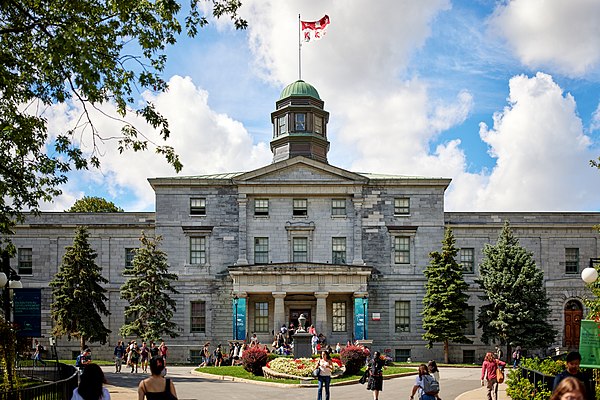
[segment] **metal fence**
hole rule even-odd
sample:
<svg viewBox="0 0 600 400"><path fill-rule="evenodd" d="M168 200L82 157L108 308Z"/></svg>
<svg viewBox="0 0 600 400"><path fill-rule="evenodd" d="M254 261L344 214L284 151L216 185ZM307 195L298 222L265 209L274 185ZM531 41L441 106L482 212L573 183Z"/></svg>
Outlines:
<svg viewBox="0 0 600 400"><path fill-rule="evenodd" d="M19 377L29 379L48 382L38 385L11 390L4 392L0 392L0 400L71 400L73 390L77 387L78 381L77 371L75 367L46 360L46 364L33 365L33 360L24 360L18 362L16 372Z"/></svg>

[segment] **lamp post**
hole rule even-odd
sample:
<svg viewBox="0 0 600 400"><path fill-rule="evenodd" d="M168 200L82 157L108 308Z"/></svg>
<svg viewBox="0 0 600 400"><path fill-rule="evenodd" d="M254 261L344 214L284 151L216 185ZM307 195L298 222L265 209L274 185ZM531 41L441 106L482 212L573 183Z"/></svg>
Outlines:
<svg viewBox="0 0 600 400"><path fill-rule="evenodd" d="M11 320L11 301L10 290L23 288L23 286L20 280L21 278L14 269L10 268L10 258L7 251L2 251L1 256L0 282L0 286L3 290L2 299L5 317L5 321L10 322Z"/></svg>
<svg viewBox="0 0 600 400"><path fill-rule="evenodd" d="M233 299L234 301L235 316L234 323L234 338L237 342L238 338L238 299L237 295L234 295Z"/></svg>
<svg viewBox="0 0 600 400"><path fill-rule="evenodd" d="M590 265L582 271L581 276L583 281L589 284L594 283L598 278L598 272L594 266L597 264L600 264L600 258L591 258L590 261Z"/></svg>
<svg viewBox="0 0 600 400"><path fill-rule="evenodd" d="M367 336L366 327L367 322L366 305L368 297L366 295L362 297L363 313L363 340L367 340Z"/></svg>

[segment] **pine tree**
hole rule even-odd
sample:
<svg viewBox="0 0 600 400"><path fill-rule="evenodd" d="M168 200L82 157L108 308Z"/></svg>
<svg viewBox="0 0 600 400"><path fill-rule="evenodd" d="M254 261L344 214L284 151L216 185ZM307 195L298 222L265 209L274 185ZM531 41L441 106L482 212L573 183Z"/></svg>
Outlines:
<svg viewBox="0 0 600 400"><path fill-rule="evenodd" d="M68 335L79 338L81 346L84 349L86 341L106 343L108 335L111 331L105 327L100 313L106 316L110 314L105 303L108 299L105 294L106 290L101 285L109 282L101 275L102 269L95 262L97 254L90 246L88 240L89 236L86 227L78 227L75 232L75 236L72 246L67 246L59 271L49 285L53 288L53 301L51 305L51 315L55 323L53 331L56 336Z"/></svg>
<svg viewBox="0 0 600 400"><path fill-rule="evenodd" d="M465 335L465 329L468 322L464 313L467 306L468 295L464 292L468 291L468 285L464 280L462 266L456 262L456 256L458 252L452 230L446 229L441 252L430 252L431 261L424 273L427 279L426 286L426 294L423 300L424 308L422 315L423 319L424 339L429 341L428 348L432 347L434 342L443 342L445 363L449 363L449 342L462 343L473 343Z"/></svg>
<svg viewBox="0 0 600 400"><path fill-rule="evenodd" d="M533 349L546 347L553 344L556 332L547 321L550 312L549 301L543 285L543 272L536 266L532 253L520 246L518 239L513 234L508 221L506 221L495 246L487 244L483 248L484 258L480 266L480 277L477 281L484 293L480 298L488 303L481 307L477 322L483 331L481 339L486 345L492 341L508 346L506 354L511 354L511 346L518 345Z"/></svg>
<svg viewBox="0 0 600 400"><path fill-rule="evenodd" d="M177 275L168 272L169 268L166 253L158 248L163 237L147 237L143 231L140 239L141 247L135 251L132 266L124 268L123 274L130 277L121 288L121 298L128 300L129 304L125 311L126 320L133 321L123 325L120 331L123 336L135 335L147 341L157 341L166 333L172 338L179 336L176 332L177 325L171 321L176 308L176 302L170 298L169 293L175 294L180 293L171 286L171 282L178 279Z"/></svg>

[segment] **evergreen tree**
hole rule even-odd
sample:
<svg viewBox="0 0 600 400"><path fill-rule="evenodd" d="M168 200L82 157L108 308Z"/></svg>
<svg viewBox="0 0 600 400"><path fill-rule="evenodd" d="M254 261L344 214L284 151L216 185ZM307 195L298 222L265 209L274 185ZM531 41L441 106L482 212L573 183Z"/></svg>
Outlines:
<svg viewBox="0 0 600 400"><path fill-rule="evenodd" d="M424 273L427 279L426 286L427 292L423 300L424 308L422 315L423 319L424 339L429 341L428 348L432 347L434 342L443 342L445 363L449 363L449 342L464 343L473 343L465 335L465 329L468 322L465 316L465 310L468 305L468 295L464 292L468 291L468 285L464 280L462 266L456 262L456 256L458 252L452 230L446 229L441 252L430 252L431 261Z"/></svg>
<svg viewBox="0 0 600 400"><path fill-rule="evenodd" d="M480 298L488 303L480 308L478 319L478 325L484 330L481 339L486 345L492 341L508 346L506 354L510 354L511 346L518 345L531 349L547 347L553 343L556 332L547 321L550 312L549 303L543 284L543 272L536 265L531 252L520 246L518 239L514 236L508 221L506 221L495 246L487 244L483 248L484 258L480 266L480 277L477 281L484 293Z"/></svg>
<svg viewBox="0 0 600 400"><path fill-rule="evenodd" d="M106 315L110 314L105 304L108 299L105 294L106 290L101 285L109 282L101 275L102 269L95 262L97 254L90 246L88 240L89 236L86 227L77 227L72 246L67 246L59 271L49 285L53 288L53 301L51 305L51 315L55 322L53 331L56 336L68 335L79 338L81 346L84 349L86 341L106 343L110 330L105 327L100 314Z"/></svg>
<svg viewBox="0 0 600 400"><path fill-rule="evenodd" d="M90 212L94 212L98 213L103 212L124 212L124 210L116 205L112 202L100 197L88 196L84 196L84 197L75 201L74 205L65 212L79 213Z"/></svg>
<svg viewBox="0 0 600 400"><path fill-rule="evenodd" d="M175 294L180 293L171 286L171 282L178 279L177 275L168 272L169 268L166 253L158 248L163 237L147 237L143 231L140 239L141 248L137 249L131 266L124 269L123 273L130 277L121 288L121 298L128 300L129 304L125 311L126 320L133 321L122 326L120 331L123 336L135 335L147 341L158 340L165 334L174 337L179 336L176 332L177 325L171 321L176 308L176 302L170 298L169 293Z"/></svg>

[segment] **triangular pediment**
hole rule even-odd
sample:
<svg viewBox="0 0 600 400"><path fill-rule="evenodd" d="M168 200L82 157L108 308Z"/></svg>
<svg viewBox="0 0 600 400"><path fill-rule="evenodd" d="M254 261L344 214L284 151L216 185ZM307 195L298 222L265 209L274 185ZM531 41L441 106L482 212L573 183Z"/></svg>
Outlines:
<svg viewBox="0 0 600 400"><path fill-rule="evenodd" d="M324 163L300 156L279 162L248 172L236 177L234 180L237 184L245 184L275 182L280 184L309 182L314 183L331 183L362 184L366 183L368 179L361 175Z"/></svg>

